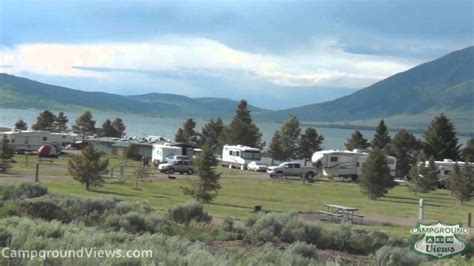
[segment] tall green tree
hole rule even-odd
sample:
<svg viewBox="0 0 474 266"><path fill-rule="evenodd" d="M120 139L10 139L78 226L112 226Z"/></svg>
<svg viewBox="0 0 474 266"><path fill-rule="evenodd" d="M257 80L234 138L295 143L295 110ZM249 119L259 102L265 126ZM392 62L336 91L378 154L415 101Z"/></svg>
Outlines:
<svg viewBox="0 0 474 266"><path fill-rule="evenodd" d="M182 128L179 128L175 136L175 141L180 142L182 142L194 144L198 144L199 140L199 136L197 132L195 131L196 123L192 118L189 118L185 120L185 121Z"/></svg>
<svg viewBox="0 0 474 266"><path fill-rule="evenodd" d="M458 145L458 137L457 139L455 128L452 122L443 114L441 114L433 119L431 123L427 129L424 134L424 141L423 148L424 152L427 156L432 157L436 160L450 159L455 160L459 160L459 153L460 145Z"/></svg>
<svg viewBox="0 0 474 266"><path fill-rule="evenodd" d="M97 151L90 145L81 150L80 154L71 155L71 157L68 163L68 170L69 174L73 177L73 179L79 182L85 186L86 190L90 190L90 186L99 186L103 184L104 180L101 175L107 168L109 163L108 159L102 159L104 153Z"/></svg>
<svg viewBox="0 0 474 266"><path fill-rule="evenodd" d="M56 119L54 122L54 127L53 131L56 132L67 132L68 129L67 124L69 121L69 120L65 114L63 113L65 112L60 112L56 118Z"/></svg>
<svg viewBox="0 0 474 266"><path fill-rule="evenodd" d="M233 119L228 126L224 129L223 136L223 143L231 145L243 145L251 147L263 148L266 144L262 140L262 134L256 125L253 121L248 107L247 101L241 100L236 110L236 113Z"/></svg>
<svg viewBox="0 0 474 266"><path fill-rule="evenodd" d="M37 118L37 119L36 123L32 125L32 129L34 130L41 131L54 131L54 125L57 118L55 114L48 110L44 110L46 111L41 112Z"/></svg>
<svg viewBox="0 0 474 266"><path fill-rule="evenodd" d="M388 151L391 141L391 139L386 125L384 121L385 120L381 120L378 125L373 139L371 143L371 147L380 149L384 151Z"/></svg>
<svg viewBox="0 0 474 266"><path fill-rule="evenodd" d="M110 119L106 119L103 123L100 129L97 130L100 136L105 137L116 137L114 138L122 137L122 136L113 125L111 120Z"/></svg>
<svg viewBox="0 0 474 266"><path fill-rule="evenodd" d="M215 119L217 120L212 119L207 123L206 123L202 129L200 141L200 145L208 145L212 150L217 151L215 150L220 150L222 144L220 142L220 138L225 127L223 120L220 118Z"/></svg>
<svg viewBox="0 0 474 266"><path fill-rule="evenodd" d="M397 158L397 166L398 176L405 177L409 175L410 169L411 166L416 163L418 155L421 151L422 147L422 143L412 134L408 131L402 128L394 137L390 149L389 154Z"/></svg>
<svg viewBox="0 0 474 266"><path fill-rule="evenodd" d="M466 145L462 152L462 156L465 161L470 162L474 162L474 137L470 138L466 144Z"/></svg>
<svg viewBox="0 0 474 266"><path fill-rule="evenodd" d="M359 149L364 150L368 149L370 146L367 139L365 139L363 135L359 130L355 130L351 137L347 139L347 141L345 144L346 149L349 150Z"/></svg>
<svg viewBox="0 0 474 266"><path fill-rule="evenodd" d="M280 130L280 141L282 150L283 160L295 159L297 156L297 149L298 139L301 131L299 121L296 117L292 115L282 126Z"/></svg>
<svg viewBox="0 0 474 266"><path fill-rule="evenodd" d="M28 126L26 122L24 120L20 119L15 123L15 129L18 130L27 130Z"/></svg>
<svg viewBox="0 0 474 266"><path fill-rule="evenodd" d="M220 178L220 174L216 173L213 167L217 164L217 162L214 156L212 151L208 145L204 145L201 152L198 157L195 161L198 169L198 173L199 179L193 181L189 187L182 187L183 193L192 197L201 202L207 203L211 202L216 198L221 187L219 182Z"/></svg>
<svg viewBox="0 0 474 266"><path fill-rule="evenodd" d="M6 135L4 135L0 143L0 159L2 164L8 167L9 166L12 159L13 159L14 153L14 149L10 143Z"/></svg>
<svg viewBox="0 0 474 266"><path fill-rule="evenodd" d="M95 128L96 122L93 118L92 114L90 111L86 111L78 118L72 128L74 133L76 133L82 136L82 140L84 140L86 135L92 135L96 133L97 131L96 126Z"/></svg>
<svg viewBox="0 0 474 266"><path fill-rule="evenodd" d="M393 177L390 176L390 169L383 151L378 148L374 148L369 154L367 159L362 168L362 174L359 178L359 185L364 193L371 199L376 199L386 194L390 188L394 188L395 184Z"/></svg>
<svg viewBox="0 0 474 266"><path fill-rule="evenodd" d="M273 136L268 149L268 153L272 159L272 160L283 161L284 159L284 157L281 144L281 139L280 132L278 131L276 131Z"/></svg>
<svg viewBox="0 0 474 266"><path fill-rule="evenodd" d="M302 134L298 140L298 142L297 157L300 159L304 159L306 164L306 161L311 159L312 155L316 152L322 150L322 149L321 145L324 140L324 136L317 133L316 129L310 127L305 130L304 134Z"/></svg>
<svg viewBox="0 0 474 266"><path fill-rule="evenodd" d="M125 133L126 127L121 118L115 118L113 122L112 121L112 125L116 132L116 137L121 137L125 136Z"/></svg>
<svg viewBox="0 0 474 266"><path fill-rule="evenodd" d="M463 204L471 199L473 195L474 191L474 174L472 165L466 163L461 171L459 164L455 164L454 169L454 174L450 177L449 182L449 188L454 196Z"/></svg>
<svg viewBox="0 0 474 266"><path fill-rule="evenodd" d="M410 170L410 177L409 186L411 190L415 192L415 196L418 192L425 193L436 190L438 186L437 168L433 159L434 158L430 158L427 166L426 161L423 155L420 155L417 161L412 166Z"/></svg>

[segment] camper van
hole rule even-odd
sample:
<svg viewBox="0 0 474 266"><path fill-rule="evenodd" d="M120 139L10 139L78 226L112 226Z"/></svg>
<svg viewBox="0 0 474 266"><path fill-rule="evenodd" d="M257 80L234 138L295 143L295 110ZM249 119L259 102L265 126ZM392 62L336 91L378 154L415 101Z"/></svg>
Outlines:
<svg viewBox="0 0 474 266"><path fill-rule="evenodd" d="M324 150L326 151L319 151L314 153L311 160L314 166L319 168L323 175L327 177L349 177L355 181L362 172L362 167L369 155L366 153L358 150L350 151ZM395 177L396 171L396 158L391 156L386 156L391 175Z"/></svg>
<svg viewBox="0 0 474 266"><path fill-rule="evenodd" d="M172 159L176 156L183 155L182 153L182 149L181 147L171 146L170 144L166 143L164 144L154 144L152 148L152 161L158 163L162 163Z"/></svg>
<svg viewBox="0 0 474 266"><path fill-rule="evenodd" d="M221 164L223 166L231 168L239 168L243 170L246 169L248 164L253 161L261 161L261 150L257 148L254 148L241 145L224 145L223 148Z"/></svg>

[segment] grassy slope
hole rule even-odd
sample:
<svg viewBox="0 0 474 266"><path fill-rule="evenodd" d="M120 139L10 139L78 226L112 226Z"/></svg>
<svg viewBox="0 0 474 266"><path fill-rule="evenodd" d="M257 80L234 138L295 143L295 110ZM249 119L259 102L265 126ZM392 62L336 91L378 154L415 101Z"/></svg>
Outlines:
<svg viewBox="0 0 474 266"><path fill-rule="evenodd" d="M395 218L416 218L418 214L418 198L405 187L397 187L391 190L387 196L375 201L369 199L361 193L357 184L349 183L320 181L311 186L303 185L298 181L284 182L273 182L265 174L219 168L223 175L221 182L222 188L216 201L204 207L213 215L220 218L228 216L239 219L244 219L252 215L253 205L262 205L264 209L274 212L286 212L290 211L309 212L314 212L323 208L323 204L329 203L345 205L358 208L360 214L368 216L389 216ZM190 177L177 175L177 180L168 180L166 176L162 174L141 183L138 190L134 190L134 181L132 177L125 178L124 182L111 181L94 191L86 191L83 186L68 177L62 178L67 174L65 168L67 159L57 160L52 166L47 163L41 166L40 176L59 176L55 178L47 178L43 182L53 193L61 193L83 197L108 197L115 196L131 201L147 201L158 210L166 211L172 204L191 200L182 194L181 187L188 184ZM443 190L438 190L427 194L421 194L426 204L426 218L451 222L465 222L468 212L474 208L474 201L462 205L452 198L449 191ZM25 167L23 155L16 156L18 162L13 169L13 173L22 176L34 176L34 160L30 158L29 167ZM393 234L401 234L408 235L409 230L405 227L391 226L378 226L370 228L377 228ZM116 166L120 164L121 158L111 158L111 164ZM132 169L126 171L131 176Z"/></svg>

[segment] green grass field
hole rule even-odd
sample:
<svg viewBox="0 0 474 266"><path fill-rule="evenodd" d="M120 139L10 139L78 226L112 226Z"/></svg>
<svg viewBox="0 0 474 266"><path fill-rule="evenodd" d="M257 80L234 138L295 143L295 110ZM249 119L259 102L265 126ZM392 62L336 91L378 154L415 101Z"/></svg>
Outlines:
<svg viewBox="0 0 474 266"><path fill-rule="evenodd" d="M286 212L290 211L305 212L315 212L319 210L324 210L323 204L338 204L358 208L358 213L367 217L383 217L390 220L401 219L416 219L418 215L418 197L405 186L399 186L389 191L387 195L377 200L370 200L362 194L358 185L354 183L320 180L311 185L304 185L295 179L287 182L279 181L272 181L266 174L232 169L219 168L218 171L222 173L221 183L222 187L217 198L213 203L205 205L206 210L215 217L222 218L227 216L237 219L243 220L252 215L254 205L262 205L264 210L275 212ZM165 211L173 204L185 202L192 199L182 194L181 187L187 185L195 176L191 176L175 174L178 180L169 180L165 174L160 174L156 171L152 171L152 177L139 183L138 191L135 187L135 180L132 176L133 168L127 168L125 177L121 179L109 179L104 186L95 188L94 191L86 191L84 187L67 175L66 165L68 158L61 158L50 164L44 161L40 168L40 181L48 187L51 192L55 193L94 198L105 197L118 197L130 201L146 201L158 210ZM425 199L425 218L431 220L440 220L454 223L461 222L466 223L468 212L474 211L474 202L469 202L462 205L450 195L448 190L437 190L430 193L417 195ZM29 157L29 165L25 166L24 155L16 156L17 163L11 171L10 180L21 182L34 179L35 158ZM388 233L409 235L409 228L401 226L380 225L369 227L383 230ZM122 160L121 158L110 158L111 165L118 166Z"/></svg>

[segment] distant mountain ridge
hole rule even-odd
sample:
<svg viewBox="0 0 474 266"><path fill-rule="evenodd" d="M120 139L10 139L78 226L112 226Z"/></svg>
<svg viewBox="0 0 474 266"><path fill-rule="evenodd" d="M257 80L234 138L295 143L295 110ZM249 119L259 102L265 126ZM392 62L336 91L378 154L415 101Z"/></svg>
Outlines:
<svg viewBox="0 0 474 266"><path fill-rule="evenodd" d="M7 108L34 108L38 109L47 108L52 108L60 110L83 109L89 108L99 110L138 113L163 116L172 116L176 117L194 115L192 116L209 117L219 115L224 117L233 115L238 102L229 99L219 98L199 98L195 99L180 95L152 93L139 95L126 96L100 92L89 92L71 89L64 87L46 84L23 78L7 74L0 73L0 107ZM254 106L250 106L250 110L257 112L266 111L266 110Z"/></svg>

